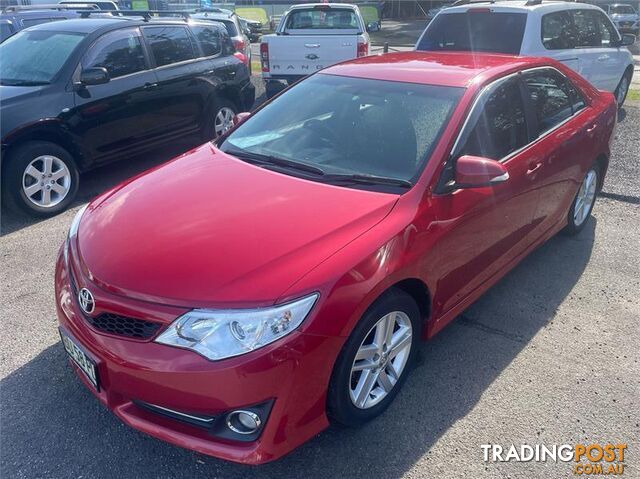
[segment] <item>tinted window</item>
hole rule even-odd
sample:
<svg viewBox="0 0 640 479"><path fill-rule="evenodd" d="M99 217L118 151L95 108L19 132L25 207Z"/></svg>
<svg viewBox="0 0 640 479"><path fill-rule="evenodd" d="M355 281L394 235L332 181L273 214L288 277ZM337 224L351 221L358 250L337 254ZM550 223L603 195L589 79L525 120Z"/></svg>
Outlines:
<svg viewBox="0 0 640 479"><path fill-rule="evenodd" d="M104 35L94 44L82 62L83 68L100 67L106 68L109 73L111 78L115 78L147 69L140 37L136 30L126 30L124 31L118 31Z"/></svg>
<svg viewBox="0 0 640 479"><path fill-rule="evenodd" d="M1 77L0 82L4 85L22 85L46 83L51 81L63 66L71 54L83 39L84 35L75 33L43 31L39 30L32 31L24 30L9 38L0 45L0 56L2 60Z"/></svg>
<svg viewBox="0 0 640 479"><path fill-rule="evenodd" d="M635 11L632 6L628 5L615 5L610 7L610 11L609 9L610 14L635 14Z"/></svg>
<svg viewBox="0 0 640 479"><path fill-rule="evenodd" d="M183 61L195 58L194 50L187 29L183 27L165 26L167 27L146 27L144 31L157 65L160 66Z"/></svg>
<svg viewBox="0 0 640 479"><path fill-rule="evenodd" d="M523 102L518 83L514 80L509 80L497 86L496 90L490 95L484 104L474 126L466 138L462 147L458 155L472 155L499 160L528 143L528 136Z"/></svg>
<svg viewBox="0 0 640 479"><path fill-rule="evenodd" d="M418 174L426 162L463 90L457 88L316 74L292 87L286 92L257 112L231 134L220 146L226 151L243 150L262 155L271 155L318 167L330 174L368 174L410 180Z"/></svg>
<svg viewBox="0 0 640 479"><path fill-rule="evenodd" d="M602 46L606 47L610 46L614 46L613 44L618 42L620 38L615 27L611 23L607 16L603 13L595 10L594 14L599 25L601 36L602 42Z"/></svg>
<svg viewBox="0 0 640 479"><path fill-rule="evenodd" d="M30 18L26 19L22 19L22 24L24 28L28 28L28 27L36 25L50 22L59 19L47 18ZM65 18L61 18L58 20L62 20Z"/></svg>
<svg viewBox="0 0 640 479"><path fill-rule="evenodd" d="M510 13L472 12L442 14L438 15L428 26L416 50L435 51L443 50L497 52L511 54L519 54L521 47L527 15L526 13Z"/></svg>
<svg viewBox="0 0 640 479"><path fill-rule="evenodd" d="M542 18L542 42L545 48L552 50L561 49L573 49L576 45L576 34L571 17L567 11L560 11L544 15Z"/></svg>
<svg viewBox="0 0 640 479"><path fill-rule="evenodd" d="M565 78L565 86L569 94L572 104L572 113L574 113L585 107L586 103L581 93L577 89L569 80Z"/></svg>
<svg viewBox="0 0 640 479"><path fill-rule="evenodd" d="M572 115L572 99L566 84L564 78L556 72L543 70L535 73L530 73L525 76L525 81L529 94L537 119L539 132L545 132Z"/></svg>
<svg viewBox="0 0 640 479"><path fill-rule="evenodd" d="M600 47L602 44L602 34L600 22L598 21L597 12L590 10L574 10L570 12L572 16L577 34L576 39L576 47Z"/></svg>
<svg viewBox="0 0 640 479"><path fill-rule="evenodd" d="M339 9L327 7L321 8L301 9L293 11L288 17L286 29L359 29L358 20L353 10L349 9Z"/></svg>
<svg viewBox="0 0 640 479"><path fill-rule="evenodd" d="M221 51L222 47L220 31L214 27L192 26L192 30L199 44L204 56L211 56L218 55Z"/></svg>

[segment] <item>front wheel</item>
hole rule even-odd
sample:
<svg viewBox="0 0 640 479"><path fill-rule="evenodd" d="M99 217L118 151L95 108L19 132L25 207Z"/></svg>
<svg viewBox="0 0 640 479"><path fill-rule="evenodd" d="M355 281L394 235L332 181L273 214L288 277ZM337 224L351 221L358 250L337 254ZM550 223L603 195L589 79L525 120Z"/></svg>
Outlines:
<svg viewBox="0 0 640 479"><path fill-rule="evenodd" d="M622 107L627 96L630 85L630 80L631 75L626 72L625 73L619 83L619 84L614 93L615 93L616 101L618 108Z"/></svg>
<svg viewBox="0 0 640 479"><path fill-rule="evenodd" d="M578 234L585 226L594 206L596 197L599 171L597 165L593 165L587 172L570 208L568 215L568 223L564 231L566 234L573 235Z"/></svg>
<svg viewBox="0 0 640 479"><path fill-rule="evenodd" d="M52 216L65 210L73 200L78 190L79 182L79 173L74 160L67 150L54 143L45 141L31 141L18 146L9 152L6 159L6 177L3 183L3 187L18 206L29 214L44 217Z"/></svg>
<svg viewBox="0 0 640 479"><path fill-rule="evenodd" d="M360 425L380 415L390 404L396 396L405 380L417 350L420 333L420 316L418 307L411 296L400 290L392 289L379 298L366 312L347 340L337 360L331 380L328 395L328 414L333 421L346 426L355 426Z"/></svg>

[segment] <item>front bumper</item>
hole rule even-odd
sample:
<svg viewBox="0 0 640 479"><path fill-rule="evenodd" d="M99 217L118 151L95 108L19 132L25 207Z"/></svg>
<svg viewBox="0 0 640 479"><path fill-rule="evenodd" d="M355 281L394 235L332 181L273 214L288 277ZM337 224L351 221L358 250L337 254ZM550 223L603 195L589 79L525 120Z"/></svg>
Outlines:
<svg viewBox="0 0 640 479"><path fill-rule="evenodd" d="M281 340L249 354L213 363L194 352L155 343L151 341L119 337L95 330L86 320L78 305L74 292L76 288L89 287L94 294L96 306L104 305L116 313L134 315L134 311L144 311L145 318L160 318L165 314L172 315L166 307L158 307L158 311L149 311L154 305L138 305L133 301L112 295L92 284L74 267L75 289L71 282L65 256L61 251L56 267L55 283L57 314L61 329L75 340L96 363L101 388L97 391L76 365L69 361L83 382L101 402L131 427L172 444L226 460L249 464L265 463L283 456L328 426L328 421L325 413L326 391L333 364L342 345L342 339L294 332ZM256 440L233 440L233 434L222 437L214 431L158 413L140 406L144 403L205 417L224 417L230 411L258 405L268 405L267 417Z"/></svg>

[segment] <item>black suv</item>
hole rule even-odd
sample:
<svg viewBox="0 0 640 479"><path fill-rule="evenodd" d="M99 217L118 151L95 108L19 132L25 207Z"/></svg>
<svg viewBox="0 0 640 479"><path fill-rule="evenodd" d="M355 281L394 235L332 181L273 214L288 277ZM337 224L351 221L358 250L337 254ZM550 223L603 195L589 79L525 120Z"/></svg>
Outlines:
<svg viewBox="0 0 640 479"><path fill-rule="evenodd" d="M232 127L235 113L250 109L255 99L255 89L251 82L247 67L240 59L224 26L215 22L184 19L152 19L148 17L83 18L38 25L21 31L0 44L0 125L2 144L2 188L4 193L26 211L36 215L49 216L64 210L71 202L78 189L79 173L112 161L130 157L182 138L193 138L194 145L211 139Z"/></svg>

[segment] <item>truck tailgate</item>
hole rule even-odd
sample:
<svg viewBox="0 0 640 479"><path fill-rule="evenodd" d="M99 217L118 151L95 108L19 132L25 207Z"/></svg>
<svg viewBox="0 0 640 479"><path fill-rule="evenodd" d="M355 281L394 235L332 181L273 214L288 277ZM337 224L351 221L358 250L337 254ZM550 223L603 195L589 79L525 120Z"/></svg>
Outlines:
<svg viewBox="0 0 640 479"><path fill-rule="evenodd" d="M269 56L272 75L308 75L315 71L342 61L357 58L358 34L338 35L279 35L269 38Z"/></svg>

